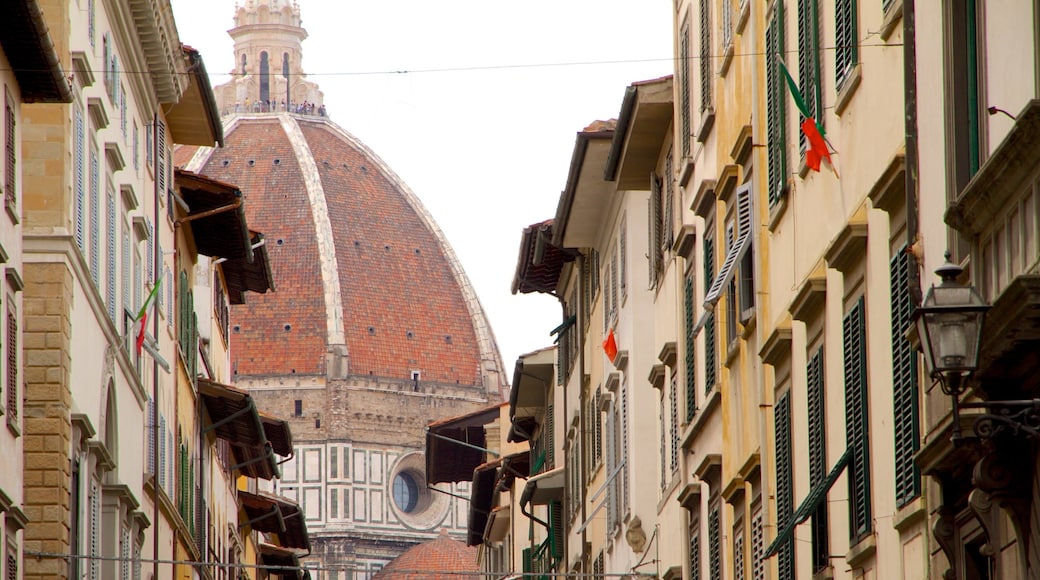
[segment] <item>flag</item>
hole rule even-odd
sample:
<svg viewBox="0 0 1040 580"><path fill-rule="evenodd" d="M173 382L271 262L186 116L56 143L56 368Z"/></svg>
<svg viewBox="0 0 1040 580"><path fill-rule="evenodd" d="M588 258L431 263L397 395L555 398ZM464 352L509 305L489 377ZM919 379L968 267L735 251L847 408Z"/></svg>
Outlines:
<svg viewBox="0 0 1040 580"><path fill-rule="evenodd" d="M136 354L140 356L146 336L146 327L148 316L148 309L157 296L162 282L162 273L156 281L152 289L146 298L135 320L135 326L137 330L136 343Z"/></svg>
<svg viewBox="0 0 1040 580"><path fill-rule="evenodd" d="M826 159L829 164L831 163L831 154L824 137L825 132L816 119L812 116L802 95L782 60L777 57L780 68L783 74L796 106L801 114L805 119L801 125L801 130L806 136L809 143L809 147L806 152L806 166L819 173L822 159Z"/></svg>
<svg viewBox="0 0 1040 580"><path fill-rule="evenodd" d="M614 335L613 329L610 329L607 336L602 345L605 353L611 362L612 364L615 359L618 351Z"/></svg>

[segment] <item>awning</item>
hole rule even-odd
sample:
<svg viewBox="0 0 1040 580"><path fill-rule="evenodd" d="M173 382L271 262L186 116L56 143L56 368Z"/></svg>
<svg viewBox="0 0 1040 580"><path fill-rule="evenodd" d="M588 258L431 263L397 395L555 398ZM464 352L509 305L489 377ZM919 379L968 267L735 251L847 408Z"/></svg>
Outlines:
<svg viewBox="0 0 1040 580"><path fill-rule="evenodd" d="M287 421L260 412L259 414L267 440L271 443L273 451L277 454L284 457L288 457L294 454L293 442L290 428Z"/></svg>
<svg viewBox="0 0 1040 580"><path fill-rule="evenodd" d="M165 112L172 139L176 143L186 145L215 146L223 147L224 141L223 127L220 118L218 109L202 57L198 51L186 45L181 45L183 57L187 66L187 75L188 85L176 103L167 107Z"/></svg>
<svg viewBox="0 0 1040 580"><path fill-rule="evenodd" d="M192 235L198 253L207 256L224 258L228 260L243 259L250 262L254 260L251 233L248 229L243 206L243 194L236 186L178 168L175 174L175 182L181 199L187 206L187 215L179 218L177 223L190 223Z"/></svg>
<svg viewBox="0 0 1040 580"><path fill-rule="evenodd" d="M204 430L213 431L217 437L226 440L230 445L235 462L230 468L240 470L243 475L270 480L278 475L279 471L272 446L266 437L265 429L253 400L247 392L206 379L200 378L198 382L199 393L211 423Z"/></svg>
<svg viewBox="0 0 1040 580"><path fill-rule="evenodd" d="M518 359L514 368L513 381L510 393L510 416L512 423L507 440L511 442L528 441L543 417L555 378L555 368L556 348L550 347L522 355Z"/></svg>
<svg viewBox="0 0 1040 580"><path fill-rule="evenodd" d="M489 515L484 532L485 541L490 543L503 541L508 534L511 521L511 506L505 505L494 507Z"/></svg>
<svg viewBox="0 0 1040 580"><path fill-rule="evenodd" d="M68 103L73 101L71 90L62 70L58 55L48 29L39 0L16 0L4 3L4 18L0 19L0 43L19 86L21 99L27 103Z"/></svg>
<svg viewBox="0 0 1040 580"><path fill-rule="evenodd" d="M250 236L253 260L249 261L246 257L229 259L221 264L222 269L229 296L229 302L234 305L240 305L245 303L245 292L265 293L275 288L270 262L264 241L263 234L250 230Z"/></svg>
<svg viewBox="0 0 1040 580"><path fill-rule="evenodd" d="M246 515L247 521L240 523L240 526L250 526L252 530L276 535L281 547L310 552L309 539L303 513L297 504L285 498L262 493L252 493L239 489L238 495L242 508Z"/></svg>
<svg viewBox="0 0 1040 580"><path fill-rule="evenodd" d="M793 535L794 528L809 519L821 504L830 489L850 461L850 452L848 448L840 458L824 480L819 482L809 493L794 513L789 521L765 551L763 558L767 558L776 554Z"/></svg>
<svg viewBox="0 0 1040 580"><path fill-rule="evenodd" d="M521 497L521 507L528 504L537 505L544 505L553 500L562 499L565 482L565 468L561 466L532 477L528 479Z"/></svg>
<svg viewBox="0 0 1040 580"><path fill-rule="evenodd" d="M426 435L426 475L428 483L433 484L445 482L453 482L468 481L473 477L474 469L487 461L485 425L495 421L501 414L500 404L467 414L434 422L428 425Z"/></svg>
<svg viewBox="0 0 1040 580"><path fill-rule="evenodd" d="M262 542L259 547L261 563L265 566L265 570L273 577L297 580L310 580L309 572L301 568L298 555L294 551Z"/></svg>
<svg viewBox="0 0 1040 580"><path fill-rule="evenodd" d="M645 190L650 186L647 176L654 172L668 130L671 126L673 114L673 77L669 75L661 78L634 83L627 88L611 145L604 174L604 179L617 181L619 190Z"/></svg>
<svg viewBox="0 0 1040 580"><path fill-rule="evenodd" d="M553 219L527 226L523 231L518 259L512 284L512 294L537 292L549 294L555 293L561 271L565 263L573 261L577 257L577 252L563 249L550 243L553 237Z"/></svg>
<svg viewBox="0 0 1040 580"><path fill-rule="evenodd" d="M502 460L496 460L480 466L473 472L467 531L467 546L475 546L482 544L484 532L494 499L494 493Z"/></svg>
<svg viewBox="0 0 1040 580"><path fill-rule="evenodd" d="M728 286L734 274L736 265L751 245L752 236L751 236L753 221L752 204L750 192L750 184L746 184L739 187L736 192L737 206L737 238L729 244L725 259L711 286L705 294L704 305L708 307L713 307Z"/></svg>

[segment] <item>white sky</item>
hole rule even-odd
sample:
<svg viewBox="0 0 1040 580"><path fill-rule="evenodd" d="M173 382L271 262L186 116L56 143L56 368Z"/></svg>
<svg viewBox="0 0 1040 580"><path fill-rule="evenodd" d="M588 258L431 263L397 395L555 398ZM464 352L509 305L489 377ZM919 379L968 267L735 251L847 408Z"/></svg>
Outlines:
<svg viewBox="0 0 1040 580"><path fill-rule="evenodd" d="M439 224L457 254L486 311L503 355L508 381L517 356L551 344L550 330L562 320L557 300L547 294L510 295L522 228L554 216L560 193L565 183L576 134L593 120L617 117L625 89L630 83L672 74L672 2L661 0L530 0L524 3L489 0L299 0L304 26L310 35L303 45L303 68L309 79L320 84L331 119L371 147L415 192ZM231 38L225 32L233 26L234 0L172 0L181 41L201 51L214 85L226 82L234 64ZM479 70L421 71L489 67ZM416 71L402 74L385 71Z"/></svg>

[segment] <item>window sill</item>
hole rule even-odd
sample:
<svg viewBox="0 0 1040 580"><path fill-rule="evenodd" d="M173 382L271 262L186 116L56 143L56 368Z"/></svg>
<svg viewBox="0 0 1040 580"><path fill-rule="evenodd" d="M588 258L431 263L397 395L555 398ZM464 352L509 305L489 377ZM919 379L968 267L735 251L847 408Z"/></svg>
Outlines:
<svg viewBox="0 0 1040 580"><path fill-rule="evenodd" d="M845 111L862 80L861 66L858 62L843 80L837 94L834 110L836 115L840 116Z"/></svg>
<svg viewBox="0 0 1040 580"><path fill-rule="evenodd" d="M20 218L18 214L17 207L17 203L10 200L4 200L5 208L9 218L13 225L17 225L20 224Z"/></svg>
<svg viewBox="0 0 1040 580"><path fill-rule="evenodd" d="M16 417L8 414L8 418L6 422L8 429L15 438L21 437L21 430L18 424Z"/></svg>
<svg viewBox="0 0 1040 580"><path fill-rule="evenodd" d="M715 121L715 111L713 107L702 111L702 121L697 131L696 136L698 142L703 143L706 141L710 134Z"/></svg>
<svg viewBox="0 0 1040 580"><path fill-rule="evenodd" d="M750 0L741 0L739 8L739 12L735 28L735 32L738 34L742 34L748 21L750 10Z"/></svg>
<svg viewBox="0 0 1040 580"><path fill-rule="evenodd" d="M741 321L742 328L740 333L740 337L745 340L748 340L755 330L756 324L756 317L754 309L752 307L746 317L742 312L740 323Z"/></svg>
<svg viewBox="0 0 1040 580"><path fill-rule="evenodd" d="M788 204L788 200L793 190L789 187L786 194L782 195L775 205L770 210L769 220L767 225L769 232L774 232L786 211Z"/></svg>
<svg viewBox="0 0 1040 580"><path fill-rule="evenodd" d="M689 449L697 436L702 430L715 409L720 405L721 400L721 396L717 388L707 395L702 408L700 408L695 416L687 427L681 438L681 445L683 449Z"/></svg>
<svg viewBox="0 0 1040 580"><path fill-rule="evenodd" d="M731 40L727 46L723 50L723 54L719 72L720 77L725 77L728 72L734 56L734 42Z"/></svg>
<svg viewBox="0 0 1040 580"><path fill-rule="evenodd" d="M862 568L865 562L875 556L877 548L876 541L876 535L870 532L866 537L851 546L845 557L847 564L852 568Z"/></svg>
<svg viewBox="0 0 1040 580"><path fill-rule="evenodd" d="M828 565L813 573L812 580L833 580L834 576L834 569L832 565Z"/></svg>
<svg viewBox="0 0 1040 580"><path fill-rule="evenodd" d="M921 521L926 515L926 508L923 496L918 496L897 510L893 520L893 527L899 531L902 532Z"/></svg>
<svg viewBox="0 0 1040 580"><path fill-rule="evenodd" d="M887 41L897 28L897 24L902 21L903 11L903 0L892 0L889 6L885 9L884 14L883 21L880 32L881 39Z"/></svg>

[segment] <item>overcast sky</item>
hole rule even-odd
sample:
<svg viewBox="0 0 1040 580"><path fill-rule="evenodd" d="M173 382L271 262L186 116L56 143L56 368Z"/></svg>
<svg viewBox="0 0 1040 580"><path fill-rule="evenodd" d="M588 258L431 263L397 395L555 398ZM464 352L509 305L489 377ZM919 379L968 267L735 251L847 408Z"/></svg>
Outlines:
<svg viewBox="0 0 1040 580"><path fill-rule="evenodd" d="M672 74L672 2L665 0L534 0L523 2L492 0L298 0L309 37L303 44L303 68L309 79L320 84L331 119L366 143L411 187L437 221L461 261L489 317L510 378L517 356L553 343L548 333L562 320L557 299L546 295L510 295L522 228L553 217L566 177L576 133L594 120L617 117L627 84ZM234 0L172 0L181 41L201 51L214 85L226 82L233 67L232 41L225 32L233 26Z"/></svg>

